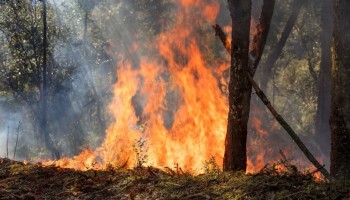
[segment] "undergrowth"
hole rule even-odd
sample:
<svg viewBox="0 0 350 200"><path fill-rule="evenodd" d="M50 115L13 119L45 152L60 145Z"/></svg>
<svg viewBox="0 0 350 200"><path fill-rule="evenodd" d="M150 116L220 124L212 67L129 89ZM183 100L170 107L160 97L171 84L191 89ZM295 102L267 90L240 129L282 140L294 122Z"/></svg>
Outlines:
<svg viewBox="0 0 350 200"><path fill-rule="evenodd" d="M331 183L315 180L313 174L308 172L301 172L287 160L281 159L278 163L266 166L258 174L247 174L240 172L234 173L222 172L218 167L213 158L203 163L207 173L196 176L179 168L171 168L160 169L152 167L137 167L133 170L110 165L104 172L91 169L87 171L77 171L70 169L63 169L52 166L44 167L39 164L26 164L6 159L0 159L0 199L136 199L216 199L337 199L346 199L350 197L350 188L340 183Z"/></svg>

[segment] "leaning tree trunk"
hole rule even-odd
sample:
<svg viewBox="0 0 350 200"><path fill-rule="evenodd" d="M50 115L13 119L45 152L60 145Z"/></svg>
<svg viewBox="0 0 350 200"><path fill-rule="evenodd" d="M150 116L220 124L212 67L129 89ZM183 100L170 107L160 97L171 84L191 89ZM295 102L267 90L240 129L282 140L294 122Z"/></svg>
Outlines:
<svg viewBox="0 0 350 200"><path fill-rule="evenodd" d="M247 163L246 152L247 130L247 125L249 117L250 104L252 87L245 73L248 71L249 47L250 26L251 16L251 0L228 0L228 7L231 14L233 31L232 32L230 80L229 83L229 109L227 131L225 142L225 151L223 167L223 171L246 171L246 161Z"/></svg>
<svg viewBox="0 0 350 200"><path fill-rule="evenodd" d="M328 157L330 153L330 128L329 121L331 109L331 78L332 56L331 50L332 44L332 32L333 28L332 5L332 0L321 0L322 5L321 24L321 48L322 52L321 59L319 77L319 87L318 92L317 111L316 116L315 137L318 144L321 148L323 155Z"/></svg>
<svg viewBox="0 0 350 200"><path fill-rule="evenodd" d="M332 78L333 82L332 89L331 112L331 168L331 173L336 179L350 181L350 125L350 57L350 0L333 0L334 18L333 59Z"/></svg>
<svg viewBox="0 0 350 200"><path fill-rule="evenodd" d="M302 7L305 2L305 0L294 0L292 8L292 12L290 16L287 21L280 38L278 42L273 49L266 59L265 63L262 64L262 75L259 77L261 78L260 82L260 86L263 91L267 91L268 83L268 82L271 78L273 72L273 68L278 59L282 53L283 49L284 48L289 37L296 23L299 14Z"/></svg>

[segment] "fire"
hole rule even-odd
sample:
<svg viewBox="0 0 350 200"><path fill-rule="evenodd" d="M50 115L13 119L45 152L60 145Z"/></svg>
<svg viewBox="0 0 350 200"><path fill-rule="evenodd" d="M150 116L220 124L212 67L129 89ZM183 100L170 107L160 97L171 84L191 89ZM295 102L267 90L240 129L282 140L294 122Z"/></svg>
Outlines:
<svg viewBox="0 0 350 200"><path fill-rule="evenodd" d="M207 32L211 32L211 25L215 24L216 16L219 11L219 3L214 0L182 0L177 2L178 6L178 13L174 24L158 36L152 43L152 47L135 44L130 47L130 52L134 53L145 47L150 53L142 53L137 64L125 55L117 55L112 51L110 55L119 56L120 60L117 64L118 80L113 88L114 96L108 108L115 120L106 131L106 137L101 146L95 150L86 149L79 155L71 159L65 158L58 161L48 161L43 165L53 165L81 170L96 169L104 169L109 165L135 167L140 163L139 159L144 159L142 164L158 167L172 167L176 165L184 171L199 173L203 171L204 162L214 158L217 164L222 167L227 120L228 107L227 96L219 87L219 82L224 82L222 72L226 70L229 65L229 60L223 61L222 59L208 58L209 45L202 35L198 34L198 25L207 27ZM265 139L257 142L255 147L248 149L248 153L252 151L256 157L248 159L248 172L257 172L266 164L265 158L272 151ZM252 121L255 129L263 139L269 134L262 126L262 121L255 116ZM146 142L135 149L135 144L140 138ZM137 151L144 153L148 157L140 158ZM231 28L226 26L225 31L230 32ZM228 37L227 44L231 43ZM138 111L135 107L140 107Z"/></svg>
<svg viewBox="0 0 350 200"><path fill-rule="evenodd" d="M203 163L213 157L220 166L223 159L228 107L226 96L220 91L215 70L223 66L217 61L208 62L204 50L209 48L196 32L198 28L196 24L206 25L211 32L211 25L215 23L216 16L219 11L219 4L215 1L183 0L178 3L178 13L175 24L169 29L160 34L156 39L152 48L156 53L141 56L139 67L135 65L129 58L124 57L118 64L118 81L114 87L114 97L108 108L115 119L106 132L106 137L102 145L94 151L86 150L72 159L62 159L54 163L59 166L85 170L93 166L97 168L104 168L107 164L122 165L126 162L128 167L137 166L137 156L133 146L138 139L142 138L146 141L142 149L147 155L147 159L144 164L159 167L173 167L176 163L182 170L197 173L203 171ZM134 101L141 104L142 110L141 114L135 111ZM137 51L142 45L134 45L130 51Z"/></svg>

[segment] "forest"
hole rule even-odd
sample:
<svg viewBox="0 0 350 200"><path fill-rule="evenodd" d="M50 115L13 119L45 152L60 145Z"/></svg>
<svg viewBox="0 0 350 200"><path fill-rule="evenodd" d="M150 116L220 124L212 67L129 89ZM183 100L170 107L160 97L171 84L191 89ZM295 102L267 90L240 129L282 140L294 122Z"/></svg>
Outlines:
<svg viewBox="0 0 350 200"><path fill-rule="evenodd" d="M350 199L350 1L344 0L85 0L0 0L0 199L242 199Z"/></svg>

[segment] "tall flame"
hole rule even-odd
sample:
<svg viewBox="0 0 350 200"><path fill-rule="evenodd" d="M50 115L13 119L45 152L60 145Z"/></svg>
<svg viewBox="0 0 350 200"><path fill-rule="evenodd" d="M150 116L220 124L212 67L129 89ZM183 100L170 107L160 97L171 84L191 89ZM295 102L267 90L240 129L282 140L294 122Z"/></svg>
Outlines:
<svg viewBox="0 0 350 200"><path fill-rule="evenodd" d="M91 161L97 162L93 166L102 168L108 164L122 165L127 162L127 166L137 166L137 157L134 144L138 139L143 138L146 142L143 148L147 155L147 164L159 167L177 165L183 169L196 173L202 170L204 161L214 157L218 163L222 163L224 150L223 148L226 129L228 106L225 95L221 92L218 86L218 80L214 72L216 67L223 67L216 62L210 61L215 66L210 66L202 49L209 48L205 41L198 44L198 25L204 24L208 27L215 22L220 5L214 0L207 1L197 0L181 0L178 4L178 14L173 26L159 35L155 40L153 49L156 53L140 56L139 67L127 58L122 59L118 64L118 81L114 87L114 96L109 108L115 120L106 131L106 137L102 145L95 151L87 150L72 160L66 159L56 162L63 167L72 167L78 169L85 169L91 166ZM137 115L133 102L135 98L142 103L142 113ZM168 114L172 117L169 128L165 123Z"/></svg>
<svg viewBox="0 0 350 200"><path fill-rule="evenodd" d="M205 160L215 157L218 163L222 163L223 148L226 123L227 106L226 99L219 89L217 80L214 75L213 68L209 66L197 42L193 22L203 23L208 22L213 23L219 10L219 5L213 1L186 0L182 0L178 6L179 14L172 28L160 34L155 41L155 48L158 52L154 55L141 56L140 65L137 69L133 69L128 62L118 65L119 80L114 89L114 99L109 107L116 120L107 131L106 139L99 151L102 156L104 163L114 163L119 164L130 158L135 158L135 152L132 148L132 144L139 138L146 138L147 164L155 166L172 166L176 164L183 169L199 173ZM139 128L138 119L131 101L138 94L144 100L141 120L144 127ZM170 128L165 127L165 112L173 111L173 121ZM129 159L129 164L134 166L138 163L134 159ZM176 93L175 97L169 98L169 93ZM178 108L170 108L174 103Z"/></svg>

